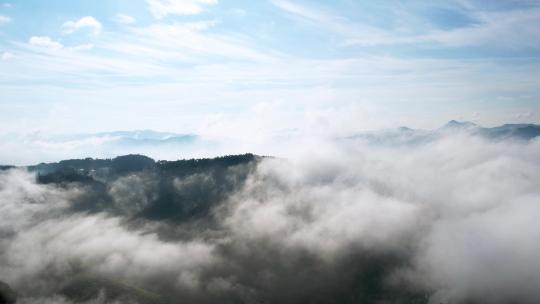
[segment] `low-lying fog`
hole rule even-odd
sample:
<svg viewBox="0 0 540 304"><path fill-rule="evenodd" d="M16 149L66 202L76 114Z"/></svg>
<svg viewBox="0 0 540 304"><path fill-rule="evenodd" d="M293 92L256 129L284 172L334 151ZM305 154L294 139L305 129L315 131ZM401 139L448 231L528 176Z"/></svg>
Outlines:
<svg viewBox="0 0 540 304"><path fill-rule="evenodd" d="M102 181L116 211L90 211L71 208L83 197L91 201L87 186L80 183L44 184L36 182L36 174L20 169L0 171L0 278L19 294L19 303L71 303L76 300L91 303L518 303L537 303L540 298L540 148L540 140L518 141L510 139L494 141L481 137L459 133L421 144L377 147L356 142L316 142L289 150L286 158L265 158L249 164L227 167L224 181L234 183L234 187L203 216L178 220L137 217L136 212L150 207L164 189L155 182L155 172L143 171L126 174ZM172 178L173 189L195 189L201 182L211 189L214 177L201 172ZM236 174L247 174L246 178L236 181ZM94 294L89 286L99 286ZM113 295L107 289L117 289Z"/></svg>

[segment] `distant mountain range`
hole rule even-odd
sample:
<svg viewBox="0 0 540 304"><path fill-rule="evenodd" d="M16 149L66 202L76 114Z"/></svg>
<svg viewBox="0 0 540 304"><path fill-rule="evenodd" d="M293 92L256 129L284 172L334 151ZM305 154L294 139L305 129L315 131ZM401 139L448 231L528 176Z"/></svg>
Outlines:
<svg viewBox="0 0 540 304"><path fill-rule="evenodd" d="M451 120L441 127L437 129L431 130L413 129L405 126L394 129L390 129L374 131L368 131L352 135L345 138L369 139L375 142L379 141L400 139L421 140L438 138L438 137L458 132L473 135L477 135L491 139L506 139L511 138L525 140L529 140L534 138L540 136L540 125L532 124L505 124L500 126L488 128L480 126L472 122ZM167 144L176 145L187 145L192 144L198 141L205 141L199 135L193 134L183 134L168 132L163 132L146 129L147 130L119 131L77 134L48 137L41 138L45 141L58 142L94 141L104 144L112 144L120 146L131 146L146 145L151 146Z"/></svg>
<svg viewBox="0 0 540 304"><path fill-rule="evenodd" d="M425 130L403 127L378 131L372 131L364 132L345 137L347 139L364 140L371 144L416 144L430 141L453 134L460 133L479 136L489 139L496 140L512 139L519 140L530 140L540 136L540 125L532 124L505 124L500 126L488 128L482 127L472 122L451 120L443 126L434 130ZM94 142L105 147L124 147L130 149L165 146L186 147L198 143L212 144L195 134L182 134L149 130L135 130L133 131L120 131L93 133L59 136L48 140L55 142Z"/></svg>
<svg viewBox="0 0 540 304"><path fill-rule="evenodd" d="M182 134L167 132L162 132L151 130L135 130L131 131L118 131L94 133L78 134L55 137L54 140L59 141L71 141L95 139L101 139L107 142L122 145L145 145L168 144L187 144L195 142L199 137L193 134Z"/></svg>
<svg viewBox="0 0 540 304"><path fill-rule="evenodd" d="M500 126L489 128L482 127L472 122L451 120L443 126L434 130L425 130L413 129L406 127L379 131L365 132L339 139L342 140L359 140L367 142L368 144L381 145L419 144L433 141L446 136L458 134L466 134L474 136L480 136L487 139L494 140L504 140L509 139L513 140L528 141L540 136L540 125L530 124L505 124Z"/></svg>
<svg viewBox="0 0 540 304"><path fill-rule="evenodd" d="M63 159L92 157L107 158L129 154L146 154L158 159L176 159L180 157L194 157L207 156L204 151L215 151L216 144L210 140L204 139L194 134L181 134L169 132L161 132L150 130L136 130L132 131L122 131L91 133L59 134L49 134L41 132L22 134L0 134L0 164L13 165L24 165L55 161Z"/></svg>
<svg viewBox="0 0 540 304"><path fill-rule="evenodd" d="M62 159L94 157L95 158L112 158L119 155L136 154L144 154L156 159L164 159L171 160L181 158L192 158L214 156L222 154L235 154L247 152L282 155L290 146L302 141L308 134L290 132L289 136L258 138L246 142L233 136L220 138L216 137L209 138L196 134L184 134L146 130L136 130L63 135L49 135L41 133L21 134L5 134L0 136L0 165L24 165L56 161ZM362 132L340 137L322 138L342 144L359 143L375 146L383 146L418 145L432 142L438 139L457 134L467 134L497 141L509 139L515 141L528 141L540 136L540 126L533 124L506 124L498 127L486 128L477 125L471 122L461 122L453 120L434 130L423 130L404 127L375 131Z"/></svg>
<svg viewBox="0 0 540 304"><path fill-rule="evenodd" d="M493 139L500 139L513 138L527 140L540 136L540 126L533 124L505 124L501 126L489 128L481 127L471 122L460 122L452 120L437 131L442 132L449 130L453 131L457 130L471 133L473 135L478 135Z"/></svg>

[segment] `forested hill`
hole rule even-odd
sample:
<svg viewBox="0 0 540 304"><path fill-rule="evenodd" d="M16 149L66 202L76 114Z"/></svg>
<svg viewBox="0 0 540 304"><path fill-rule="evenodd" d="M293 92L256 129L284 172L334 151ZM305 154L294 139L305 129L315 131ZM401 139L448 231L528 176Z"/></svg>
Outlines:
<svg viewBox="0 0 540 304"><path fill-rule="evenodd" d="M65 160L54 163L43 163L26 168L31 172L36 172L37 183L48 184L53 186L79 190L72 204L73 211L97 212L106 211L114 214L153 220L167 220L182 222L207 216L212 208L224 202L230 194L240 189L255 166L263 157L251 154L232 155L213 158L170 161L157 161L142 155L127 155L109 159L96 159L90 158Z"/></svg>
<svg viewBox="0 0 540 304"><path fill-rule="evenodd" d="M27 166L28 170L37 172L40 174L45 174L73 170L85 173L94 172L100 170L106 170L112 173L121 173L141 171L147 169L163 169L167 170L174 169L186 170L200 168L207 168L219 166L224 167L246 163L253 161L262 157L247 153L249 154L223 156L214 158L188 159L173 161L165 161L163 160L157 161L147 156L135 154L120 156L110 159L96 159L92 158L63 160L58 162L50 163L41 163L37 165ZM14 166L4 166L6 170Z"/></svg>

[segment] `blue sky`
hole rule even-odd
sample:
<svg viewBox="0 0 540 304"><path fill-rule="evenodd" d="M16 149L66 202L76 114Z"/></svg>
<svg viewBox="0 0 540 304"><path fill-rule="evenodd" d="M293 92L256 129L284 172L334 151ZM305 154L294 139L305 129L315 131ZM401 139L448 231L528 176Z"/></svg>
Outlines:
<svg viewBox="0 0 540 304"><path fill-rule="evenodd" d="M365 130L406 125L419 128L434 128L451 119L471 120L487 126L509 122L540 122L540 1L397 1L205 0L112 0L102 1L20 0L0 3L0 130L4 133L73 133L139 129L152 129L210 136L232 135L250 138L272 134L285 134L290 131L339 135Z"/></svg>

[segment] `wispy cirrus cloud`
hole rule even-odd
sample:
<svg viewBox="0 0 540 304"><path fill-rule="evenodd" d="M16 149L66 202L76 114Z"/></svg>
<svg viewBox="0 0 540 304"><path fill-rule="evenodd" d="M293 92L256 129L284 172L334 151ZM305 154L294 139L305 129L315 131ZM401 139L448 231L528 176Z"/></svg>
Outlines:
<svg viewBox="0 0 540 304"><path fill-rule="evenodd" d="M264 51L250 45L249 40L241 39L226 35L220 35L203 32L207 29L215 25L215 21L203 21L201 22L189 22L168 24L162 23L158 23L145 27L133 28L131 39L155 51L165 51L176 52L196 58L208 56L215 56L231 60L266 61L271 60L272 56L269 52Z"/></svg>
<svg viewBox="0 0 540 304"><path fill-rule="evenodd" d="M540 23L540 5L539 7L506 11L476 11L472 12L478 23L472 26L460 28L448 31L435 31L421 38L427 41L431 41L448 46L489 46L506 49L540 48L540 29L535 25ZM500 38L505 36L505 40Z"/></svg>
<svg viewBox="0 0 540 304"><path fill-rule="evenodd" d="M346 45L355 44L370 45L368 46L415 42L416 38L409 37L402 35L395 34L391 31L383 29L364 23L352 21L345 17L341 16L330 10L308 5L298 3L286 0L272 0L272 4L281 10L294 17L298 17L307 22L312 26L323 29L334 34L338 34L344 39L343 44Z"/></svg>
<svg viewBox="0 0 540 304"><path fill-rule="evenodd" d="M74 51L79 51L90 50L95 46L93 44L89 43L66 47L61 43L47 36L33 36L29 39L28 44L33 47L36 47L42 50L59 51L59 50Z"/></svg>
<svg viewBox="0 0 540 304"><path fill-rule="evenodd" d="M34 36L29 39L28 43L33 46L56 50L64 48L63 47L63 45L59 42L55 41L49 37L47 36Z"/></svg>
<svg viewBox="0 0 540 304"><path fill-rule="evenodd" d="M124 33L108 33L99 37L94 37L92 41L75 45L70 45L61 40L56 40L48 36L32 36L26 43L14 42L13 46L24 60L18 61L18 69L23 69L28 64L34 65L31 73L24 73L19 77L39 79L48 74L51 79L66 73L76 73L80 76L98 73L104 73L109 77L117 77L116 82L125 77L131 79L153 75L176 79L186 77L185 72L207 64L205 60L209 58L216 60L256 62L268 62L273 60L274 54L260 49L250 44L249 40L239 37L213 34L207 31L218 23L213 20L192 22L157 23L146 26L130 27ZM189 64L183 69L178 69L175 64ZM202 80L197 72L192 78ZM109 53L105 56L100 54L101 49ZM84 54L77 51L84 51L93 50Z"/></svg>
<svg viewBox="0 0 540 304"><path fill-rule="evenodd" d="M120 13L117 13L113 19L116 23L125 24L131 24L136 22L136 19L133 17L132 16Z"/></svg>
<svg viewBox="0 0 540 304"><path fill-rule="evenodd" d="M497 9L488 9L468 1L463 1L439 6L431 4L427 5L411 4L396 11L394 5L391 9L381 4L376 8L388 11L386 13L396 19L399 26L390 27L385 23L378 26L361 20L352 20L334 11L311 5L284 0L272 0L274 6L291 15L309 22L313 26L341 36L344 46L377 46L400 45L413 45L420 48L437 46L443 48L451 47L488 46L501 49L540 48L540 30L534 25L540 23L540 5L532 3L527 8ZM441 16L422 16L421 11L425 15L425 11L452 13L455 20L457 15L475 21L449 28L442 28L433 22L443 22ZM501 40L501 35L507 38Z"/></svg>

